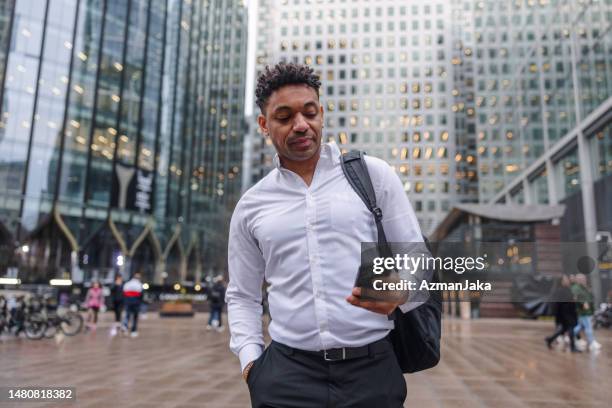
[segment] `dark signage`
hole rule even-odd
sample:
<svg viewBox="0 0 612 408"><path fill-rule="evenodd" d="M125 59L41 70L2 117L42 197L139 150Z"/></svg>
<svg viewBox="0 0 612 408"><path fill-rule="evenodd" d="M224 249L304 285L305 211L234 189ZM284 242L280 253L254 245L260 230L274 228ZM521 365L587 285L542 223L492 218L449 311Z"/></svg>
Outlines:
<svg viewBox="0 0 612 408"><path fill-rule="evenodd" d="M113 176L113 196L111 202L111 206L115 208L131 210L137 211L141 213L152 213L153 172L130 166L117 163L115 173Z"/></svg>

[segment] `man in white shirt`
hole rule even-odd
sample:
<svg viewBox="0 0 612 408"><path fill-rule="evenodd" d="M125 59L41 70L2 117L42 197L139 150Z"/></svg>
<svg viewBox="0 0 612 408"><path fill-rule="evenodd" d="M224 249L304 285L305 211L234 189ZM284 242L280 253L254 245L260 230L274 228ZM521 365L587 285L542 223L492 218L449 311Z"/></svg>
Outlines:
<svg viewBox="0 0 612 408"><path fill-rule="evenodd" d="M406 384L387 336L394 324L388 317L398 306L404 313L415 305L361 299L360 289L353 287L360 261L361 242L377 242L377 232L372 215L350 186L341 169L339 148L333 143L321 144L324 110L319 101L320 80L309 66L281 63L265 70L258 79L256 94L261 113L257 120L263 133L270 138L277 151L274 169L239 200L231 220L228 258L230 279L226 295L231 336L230 349L239 356L243 375L249 387L253 407L401 407L406 396ZM422 238L416 218L399 179L385 161L370 157L365 158L379 204L384 215L383 224L389 242L420 242ZM265 349L262 325L262 283L268 282L268 299L271 321L268 330L273 342Z"/></svg>

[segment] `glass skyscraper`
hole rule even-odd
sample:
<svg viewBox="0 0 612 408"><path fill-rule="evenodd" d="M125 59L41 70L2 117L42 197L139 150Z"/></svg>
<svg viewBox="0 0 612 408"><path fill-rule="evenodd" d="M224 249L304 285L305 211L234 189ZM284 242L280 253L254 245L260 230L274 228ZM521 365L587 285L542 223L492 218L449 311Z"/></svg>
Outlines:
<svg viewBox="0 0 612 408"><path fill-rule="evenodd" d="M464 80L454 75L452 5L447 1L335 0L259 0L256 69L259 74L265 65L281 61L305 63L313 67L322 79L321 98L325 111L324 141L335 140L343 151L356 148L387 161L399 176L411 200L420 223L426 233L430 232L449 209L450 203L476 199L476 185L471 186L455 177L459 169L454 158L462 152L457 150L458 135L454 132L458 95L454 91ZM271 143L258 134L252 138L257 149L252 158L260 165L253 175L260 178L271 165ZM474 170L469 174L475 178Z"/></svg>
<svg viewBox="0 0 612 408"><path fill-rule="evenodd" d="M573 218L582 218L579 208L584 200L584 221L576 233L565 227L567 238L595 240L595 231L612 231L609 194L604 180L611 171L610 109L612 90L612 3L602 0L439 0L427 2L415 0L259 0L257 47L254 54L257 74L267 65L283 60L310 64L322 77L322 101L326 110L325 140L336 140L342 149L358 148L388 161L401 178L425 233L431 233L455 202L534 204L568 203ZM263 176L271 164L272 148L262 135L253 136L253 181Z"/></svg>
<svg viewBox="0 0 612 408"><path fill-rule="evenodd" d="M146 283L199 282L209 271L223 271L227 216L240 193L246 49L246 9L240 1L171 0L7 0L0 4L0 247L0 275L17 273L22 282L46 282L52 278L70 278L74 281L111 277L115 273L143 272Z"/></svg>
<svg viewBox="0 0 612 408"><path fill-rule="evenodd" d="M612 188L612 133L610 129L612 106L612 3L605 1L542 0L507 2L485 1L464 2L463 12L470 14L473 22L473 36L467 40L468 47L474 47L463 58L471 60L476 68L474 74L476 95L479 195L482 202L525 204L565 204L568 210L562 221L562 238L569 241L594 241L598 235L612 232Z"/></svg>
<svg viewBox="0 0 612 408"><path fill-rule="evenodd" d="M609 2L601 1L547 0L533 1L509 2L485 1L463 2L463 13L469 15L472 22L471 36L466 38L463 59L474 64L479 175L479 195L481 201L489 201L539 158L549 151L599 107L603 106L612 94L612 17L612 7ZM556 202L579 188L578 179L564 183L548 183L545 178L539 178L534 192L513 188L514 201L520 203L531 201L541 203ZM543 170L549 173L554 172L552 163L547 163Z"/></svg>
<svg viewBox="0 0 612 408"><path fill-rule="evenodd" d="M476 157L479 202L489 205L503 204L527 213L532 205L564 205L565 212L559 221L559 239L566 242L612 241L612 24L612 2L599 0L566 0L468 1L458 0L455 18L463 18L465 22L459 37L462 49L458 69L465 77L473 79ZM597 300L605 299L606 289L612 287L612 249L604 256L594 253L589 255L599 259L598 266L589 276Z"/></svg>

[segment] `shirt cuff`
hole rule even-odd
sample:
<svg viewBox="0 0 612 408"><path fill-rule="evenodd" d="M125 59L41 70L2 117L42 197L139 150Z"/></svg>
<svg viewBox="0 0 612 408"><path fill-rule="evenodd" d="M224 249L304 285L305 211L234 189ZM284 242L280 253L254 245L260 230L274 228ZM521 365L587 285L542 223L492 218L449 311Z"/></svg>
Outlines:
<svg viewBox="0 0 612 408"><path fill-rule="evenodd" d="M413 302L409 301L405 303L400 305L399 304L399 309L403 312L401 313L406 313L425 303L426 302Z"/></svg>
<svg viewBox="0 0 612 408"><path fill-rule="evenodd" d="M263 352L263 348L257 344L252 343L244 346L239 352L239 358L241 366L241 371L244 371L244 368L252 361L256 360Z"/></svg>

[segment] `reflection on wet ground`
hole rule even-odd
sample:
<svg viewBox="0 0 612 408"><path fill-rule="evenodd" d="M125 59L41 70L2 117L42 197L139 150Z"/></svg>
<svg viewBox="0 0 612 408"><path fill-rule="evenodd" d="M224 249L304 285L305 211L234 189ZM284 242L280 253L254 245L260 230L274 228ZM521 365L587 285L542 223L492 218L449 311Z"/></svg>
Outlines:
<svg viewBox="0 0 612 408"><path fill-rule="evenodd" d="M544 342L544 337L552 332L552 322L545 322L503 319L483 319L472 321L446 320L444 326L443 359L439 366L427 372L406 376L409 388L409 396L405 406L426 407L604 407L612 398L612 393L608 380L612 374L612 331L597 331L596 335L603 347L600 352L575 354L558 350L548 350Z"/></svg>
<svg viewBox="0 0 612 408"><path fill-rule="evenodd" d="M205 330L207 315L198 315L192 319L161 319L151 314L141 323L139 338L109 337L110 317L105 315L97 331L72 338L38 341L18 340L4 337L0 343L0 386L76 386L77 402L68 406L88 407L209 407L218 408L249 407L248 389L241 379L238 361L228 350L229 335ZM516 407L605 407L612 397L609 380L612 376L612 330L595 332L603 348L598 354L587 353L575 354L546 348L543 338L552 332L552 322L492 319L483 319L469 322L449 319L444 322L442 362L435 368L422 373L407 375L408 395L405 406L422 408L437 407L493 407L497 408ZM18 403L16 407L58 407L67 405L58 403ZM0 408L12 405L0 402Z"/></svg>

